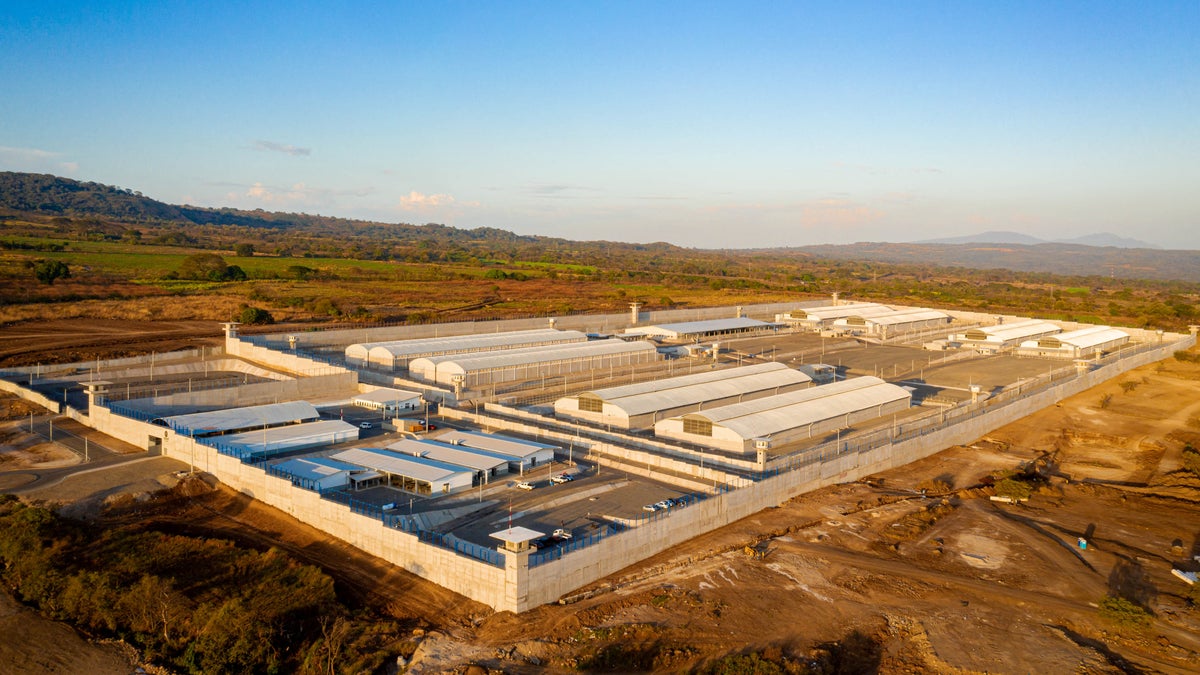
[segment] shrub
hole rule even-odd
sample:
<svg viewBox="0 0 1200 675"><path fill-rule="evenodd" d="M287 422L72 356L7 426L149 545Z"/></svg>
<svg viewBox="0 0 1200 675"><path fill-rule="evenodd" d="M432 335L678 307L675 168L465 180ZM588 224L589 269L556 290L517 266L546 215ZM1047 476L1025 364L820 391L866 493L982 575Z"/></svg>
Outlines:
<svg viewBox="0 0 1200 675"><path fill-rule="evenodd" d="M257 324L266 325L274 323L274 319L270 312L264 309L250 306L244 306L241 311L238 318L239 322L245 324Z"/></svg>
<svg viewBox="0 0 1200 675"><path fill-rule="evenodd" d="M70 271L67 264L57 260L44 260L37 263L34 267L34 274L38 281L44 284L52 285L54 281L60 278L70 278Z"/></svg>
<svg viewBox="0 0 1200 675"><path fill-rule="evenodd" d="M1200 452L1190 445L1185 445L1183 452L1183 465L1186 470L1200 477Z"/></svg>
<svg viewBox="0 0 1200 675"><path fill-rule="evenodd" d="M1013 477L1007 477L996 482L995 487L997 496L1005 497L1015 500L1028 500L1032 493L1032 487L1026 482Z"/></svg>
<svg viewBox="0 0 1200 675"><path fill-rule="evenodd" d="M1128 627L1143 627L1150 625L1151 617L1148 611L1135 603L1120 597L1106 596L1099 604L1099 612L1101 617L1118 625Z"/></svg>

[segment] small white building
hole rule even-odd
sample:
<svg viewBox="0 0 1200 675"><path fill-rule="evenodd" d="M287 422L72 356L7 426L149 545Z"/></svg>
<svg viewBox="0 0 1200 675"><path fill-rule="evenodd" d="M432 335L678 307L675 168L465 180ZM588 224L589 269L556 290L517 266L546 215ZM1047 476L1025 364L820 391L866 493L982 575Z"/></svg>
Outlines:
<svg viewBox="0 0 1200 675"><path fill-rule="evenodd" d="M310 457L308 458L291 458L270 466L266 469L269 474L288 478L295 486L319 492L347 486L350 482L352 474L363 473L363 469L355 465L323 457Z"/></svg>
<svg viewBox="0 0 1200 675"><path fill-rule="evenodd" d="M352 404L356 406L391 413L400 413L404 411L418 409L422 403L422 393L390 388L377 388L372 391L361 393L352 398Z"/></svg>

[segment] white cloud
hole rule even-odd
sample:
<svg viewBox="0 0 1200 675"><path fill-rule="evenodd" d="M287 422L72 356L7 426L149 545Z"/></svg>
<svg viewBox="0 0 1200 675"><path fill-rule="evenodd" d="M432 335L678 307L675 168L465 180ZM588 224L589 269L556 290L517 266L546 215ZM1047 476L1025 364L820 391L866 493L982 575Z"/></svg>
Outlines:
<svg viewBox="0 0 1200 675"><path fill-rule="evenodd" d="M310 186L300 181L288 187L269 186L259 181L249 185L225 184L238 188L238 191L226 193L226 199L234 205L242 206L249 205L254 207L265 206L294 208L299 207L324 207L336 206L339 197L362 197L375 192L373 188L346 189L340 190Z"/></svg>
<svg viewBox="0 0 1200 675"><path fill-rule="evenodd" d="M407 211L413 211L434 208L454 204L456 200L453 196L446 194L425 194L412 190L409 194L400 198L399 203L400 208Z"/></svg>
<svg viewBox="0 0 1200 675"><path fill-rule="evenodd" d="M62 161L62 153L33 148L23 148L0 146L0 169L16 171L59 173L72 174L78 172L79 166L78 162Z"/></svg>
<svg viewBox="0 0 1200 675"><path fill-rule="evenodd" d="M312 149L288 144L283 144L271 141L263 140L256 140L253 147L257 150L262 151L278 152L295 156L309 156Z"/></svg>

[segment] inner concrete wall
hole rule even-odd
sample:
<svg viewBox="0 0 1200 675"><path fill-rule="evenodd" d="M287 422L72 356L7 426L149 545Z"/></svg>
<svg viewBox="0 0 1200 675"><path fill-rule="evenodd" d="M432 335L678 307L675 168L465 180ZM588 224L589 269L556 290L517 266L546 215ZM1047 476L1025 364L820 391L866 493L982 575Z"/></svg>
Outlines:
<svg viewBox="0 0 1200 675"><path fill-rule="evenodd" d="M256 383L233 387L177 393L155 397L120 401L121 406L158 417L231 407L243 407L296 400L327 398L338 396L351 397L359 392L357 380L352 371L319 376Z"/></svg>
<svg viewBox="0 0 1200 675"><path fill-rule="evenodd" d="M338 346L344 347L351 344L386 341L545 328L550 326L550 317L491 321L475 321L422 325L401 325L384 327L256 336L256 340L281 349L289 347L289 337L294 337L296 346L302 349ZM629 311L599 315L593 314L554 317L554 328L602 333L615 332L633 325ZM734 317L735 307L716 307L639 312L638 325L680 322ZM747 305L743 306L743 316L773 321L774 315L803 307L827 304L828 298L793 302Z"/></svg>

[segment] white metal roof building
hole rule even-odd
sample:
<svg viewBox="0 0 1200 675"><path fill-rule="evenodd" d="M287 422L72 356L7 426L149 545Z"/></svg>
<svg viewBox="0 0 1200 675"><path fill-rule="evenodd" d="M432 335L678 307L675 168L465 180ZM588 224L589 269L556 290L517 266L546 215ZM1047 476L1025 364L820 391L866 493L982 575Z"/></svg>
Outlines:
<svg viewBox="0 0 1200 675"><path fill-rule="evenodd" d="M1035 319L1022 320L971 329L957 335L951 336L951 339L970 347L995 348L1011 347L1030 340L1035 340L1062 332L1061 327L1052 323Z"/></svg>
<svg viewBox="0 0 1200 675"><path fill-rule="evenodd" d="M320 416L315 407L307 401L294 401L290 402L234 408L160 418L155 421L181 433L199 438L256 429L267 428L319 420Z"/></svg>
<svg viewBox="0 0 1200 675"><path fill-rule="evenodd" d="M268 473L289 479L294 485L319 492L346 486L350 481L351 474L363 471L362 467L324 457L311 457L307 458L291 458L267 467Z"/></svg>
<svg viewBox="0 0 1200 675"><path fill-rule="evenodd" d="M837 319L833 323L833 327L856 333L865 333L885 339L906 332L947 325L952 321L952 316L937 310L913 308L905 308L885 313L881 313L864 316L861 313Z"/></svg>
<svg viewBox="0 0 1200 675"><path fill-rule="evenodd" d="M521 349L505 350L460 356L423 357L409 362L410 377L452 386L458 384L468 389L521 380L534 380L594 369L602 369L651 362L660 359L654 345L643 341L629 342L608 339Z"/></svg>
<svg viewBox="0 0 1200 675"><path fill-rule="evenodd" d="M388 450L372 448L352 448L331 455L333 459L374 470L386 476L388 486L423 495L452 493L472 487L473 471L461 467L403 454Z"/></svg>
<svg viewBox="0 0 1200 675"><path fill-rule="evenodd" d="M392 371L407 368L409 363L416 358L458 354L587 341L587 335L577 331L563 331L550 328L453 336L444 337L355 344L346 348L345 355L348 364Z"/></svg>
<svg viewBox="0 0 1200 675"><path fill-rule="evenodd" d="M1047 356L1059 358L1094 358L1123 345L1129 342L1131 338L1129 334L1117 329L1106 326L1093 326L1087 328L1061 333L1023 342L1018 349L1018 354L1030 356Z"/></svg>
<svg viewBox="0 0 1200 675"><path fill-rule="evenodd" d="M622 332L622 336L641 336L658 337L670 340L699 339L726 335L767 331L776 325L744 317L706 320L628 328Z"/></svg>
<svg viewBox="0 0 1200 675"><path fill-rule="evenodd" d="M227 454L240 458L256 457L263 458L289 451L335 444L359 439L359 428L353 425L339 420L323 420L312 422L273 427L222 435L203 437L199 442L215 447Z"/></svg>
<svg viewBox="0 0 1200 675"><path fill-rule="evenodd" d="M457 466L472 470L475 475L475 484L490 482L491 478L508 473L509 463L507 458L483 450L426 440L406 439L387 445L388 449L410 455Z"/></svg>
<svg viewBox="0 0 1200 675"><path fill-rule="evenodd" d="M422 401L422 393L390 388L380 388L369 392L361 393L353 397L352 404L361 407L388 412L415 409L419 407Z"/></svg>
<svg viewBox="0 0 1200 675"><path fill-rule="evenodd" d="M438 442L463 447L479 449L507 458L510 464L510 472L523 472L527 469L553 461L555 451L559 447L495 434L484 434L453 430L442 434L437 438Z"/></svg>
<svg viewBox="0 0 1200 675"><path fill-rule="evenodd" d="M655 424L655 435L689 442L714 448L746 453L753 452L760 443L772 447L796 441L813 438L866 421L907 410L911 402L911 391L874 377L866 376L825 385L665 419Z"/></svg>
<svg viewBox="0 0 1200 675"><path fill-rule="evenodd" d="M649 429L660 419L694 411L797 390L811 385L811 377L780 363L773 362L728 369L710 371L659 380L590 391L558 399L554 405L556 416L584 420L625 429Z"/></svg>
<svg viewBox="0 0 1200 675"><path fill-rule="evenodd" d="M860 302L851 302L837 305L830 305L794 310L786 314L782 314L777 317L778 321L815 331L830 327L835 320L852 316L870 316L889 313L896 311L892 308L878 303Z"/></svg>

